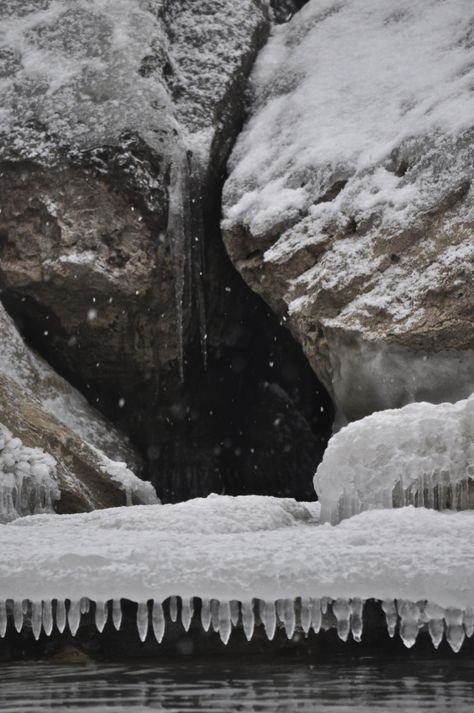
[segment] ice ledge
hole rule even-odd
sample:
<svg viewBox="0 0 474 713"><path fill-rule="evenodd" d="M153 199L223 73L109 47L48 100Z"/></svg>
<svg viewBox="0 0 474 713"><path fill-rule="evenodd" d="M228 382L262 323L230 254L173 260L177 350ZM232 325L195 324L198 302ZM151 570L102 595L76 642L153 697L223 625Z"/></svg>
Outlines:
<svg viewBox="0 0 474 713"><path fill-rule="evenodd" d="M137 602L152 600L163 601L170 597L247 601L254 598L270 601L303 597L340 599L429 600L440 606L464 609L474 606L474 511L448 514L412 507L363 513L337 525L318 525L310 506L293 501L254 497L212 498L174 505L122 508L68 516L32 516L0 527L0 600L39 600L88 598L97 601L125 598Z"/></svg>

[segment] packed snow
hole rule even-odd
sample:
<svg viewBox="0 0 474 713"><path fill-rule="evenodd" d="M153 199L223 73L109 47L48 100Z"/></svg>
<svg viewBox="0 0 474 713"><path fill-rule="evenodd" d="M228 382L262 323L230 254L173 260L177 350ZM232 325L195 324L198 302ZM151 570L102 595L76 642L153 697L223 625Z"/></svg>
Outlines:
<svg viewBox="0 0 474 713"><path fill-rule="evenodd" d="M452 404L414 403L398 409L379 412L348 425L332 437L314 479L314 485L320 501L322 521L335 524L346 518L368 509L400 507L409 504L441 510L465 510L471 508L474 502L474 394L469 399Z"/></svg>
<svg viewBox="0 0 474 713"><path fill-rule="evenodd" d="M6 427L0 424L0 523L8 522L22 516L40 513L53 513L53 503L61 497L56 476L56 461L51 455L38 448L31 448L24 445L19 437L14 437Z"/></svg>
<svg viewBox="0 0 474 713"><path fill-rule="evenodd" d="M52 613L62 631L67 619L74 634L90 601L97 602L96 619L99 630L110 615L118 629L121 625L121 598L136 601L139 636L144 639L150 626L161 641L168 616L174 621L179 615L187 630L196 611L205 629L212 625L226 643L235 625L240 625L250 639L255 625L262 623L269 639L281 625L290 637L297 627L303 629L336 626L340 637L361 639L363 602L370 597L382 601L391 635L397 627L406 644L411 647L421 626L427 626L437 646L445 633L453 648L458 649L466 635L472 635L474 596L474 512L444 513L409 506L403 509L366 512L335 525L318 525L318 505L274 498L213 496L176 505L142 506L66 516L30 516L0 527L0 542L3 554L0 563L0 629L4 630L15 611L22 622L24 608L32 615L38 637L46 615L46 629L51 630Z"/></svg>

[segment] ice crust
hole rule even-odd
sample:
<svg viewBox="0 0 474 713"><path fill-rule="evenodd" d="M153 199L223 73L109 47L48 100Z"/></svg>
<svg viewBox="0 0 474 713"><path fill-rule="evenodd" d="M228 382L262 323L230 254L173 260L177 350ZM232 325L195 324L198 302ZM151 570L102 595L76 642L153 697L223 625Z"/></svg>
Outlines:
<svg viewBox="0 0 474 713"><path fill-rule="evenodd" d="M400 507L409 504L439 509L464 510L472 508L474 500L474 395L466 400L436 405L425 403L410 404L402 408L378 412L345 427L331 439L313 482L321 504L321 521L335 524L346 518L368 509Z"/></svg>
<svg viewBox="0 0 474 713"><path fill-rule="evenodd" d="M0 523L8 522L22 516L40 513L53 513L53 502L61 497L56 477L56 461L51 455L38 448L31 448L24 446L20 438L14 437L8 429L0 423Z"/></svg>
<svg viewBox="0 0 474 713"><path fill-rule="evenodd" d="M351 634L358 641L362 635L364 601L370 598L383 602L390 633L398 632L409 647L424 626L438 646L444 635L456 651L474 628L474 512L442 513L412 506L400 509L365 512L335 526L318 524L318 505L254 496L233 498L216 496L175 505L141 506L65 516L52 515L30 516L0 527L0 543L3 555L0 564L0 601L7 603L4 612L14 611L13 602L24 602L32 618L32 602L40 603L35 610L36 621L43 601L49 626L51 600L53 614L63 626L66 609L71 630L76 632L89 601L95 602L94 615L99 630L111 616L116 629L121 626L121 598L137 602L137 627L143 640L153 628L158 641L164 636L166 618L180 619L186 631L198 616L204 629L213 628L226 643L234 626L241 626L249 639L260 622L271 639L280 626L291 639L294 631L335 627L343 641Z"/></svg>

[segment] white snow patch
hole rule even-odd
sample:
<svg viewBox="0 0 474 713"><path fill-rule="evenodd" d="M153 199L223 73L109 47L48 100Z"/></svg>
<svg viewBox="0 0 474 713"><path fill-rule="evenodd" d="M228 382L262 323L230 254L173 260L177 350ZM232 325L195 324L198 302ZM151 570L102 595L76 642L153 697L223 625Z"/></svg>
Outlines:
<svg viewBox="0 0 474 713"><path fill-rule="evenodd" d="M225 190L225 228L243 222L257 238L278 224L288 222L303 208L321 225L348 203L353 215L372 212L383 203L385 221L405 226L421 205L434 202L458 176L466 153L450 145L449 138L459 136L472 127L474 67L472 45L474 10L471 0L426 0L420 4L405 0L312 0L287 24L275 28L272 38L261 54L253 75L255 98L253 114L238 141L230 162L231 174ZM445 143L443 167L432 174L427 169L414 183L396 174L392 153L404 145L409 155L410 142L423 142L428 166L430 153ZM350 180L335 201L313 205L316 196L324 194L335 180Z"/></svg>

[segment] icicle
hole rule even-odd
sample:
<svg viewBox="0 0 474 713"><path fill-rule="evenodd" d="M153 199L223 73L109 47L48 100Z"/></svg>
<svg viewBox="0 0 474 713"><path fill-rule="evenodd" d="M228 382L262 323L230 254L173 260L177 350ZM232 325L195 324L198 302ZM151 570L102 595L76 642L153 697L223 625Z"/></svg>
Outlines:
<svg viewBox="0 0 474 713"><path fill-rule="evenodd" d="M169 613L170 619L173 623L177 621L178 613L178 606L177 597L175 596L171 596L169 600Z"/></svg>
<svg viewBox="0 0 474 713"><path fill-rule="evenodd" d="M193 614L194 610L194 603L193 598L189 599L182 598L181 616L182 624L185 631L188 632L190 627Z"/></svg>
<svg viewBox="0 0 474 713"><path fill-rule="evenodd" d="M357 642L361 642L362 637L363 625L363 615L364 601L359 598L355 598L350 601L351 617L351 631L353 638Z"/></svg>
<svg viewBox="0 0 474 713"><path fill-rule="evenodd" d="M152 621L153 631L156 639L159 644L161 643L165 632L165 619L163 611L162 605L159 601L154 601L153 606L152 617Z"/></svg>
<svg viewBox="0 0 474 713"><path fill-rule="evenodd" d="M42 602L32 601L31 604L31 621L32 629L35 640L39 639L41 633L42 623Z"/></svg>
<svg viewBox="0 0 474 713"><path fill-rule="evenodd" d="M398 620L397 611L395 603L393 600L386 600L382 602L382 608L385 614L388 632L390 638L393 638L395 634Z"/></svg>
<svg viewBox="0 0 474 713"><path fill-rule="evenodd" d="M463 614L462 610L454 608L448 608L445 613L446 631L446 639L453 651L457 653L461 648L465 638L465 633L463 625Z"/></svg>
<svg viewBox="0 0 474 713"><path fill-rule="evenodd" d="M7 627L7 617L6 602L2 600L0 603L0 638L4 638L6 633Z"/></svg>
<svg viewBox="0 0 474 713"><path fill-rule="evenodd" d="M211 608L209 599L202 599L201 610L201 622L203 630L206 632L209 630L211 622Z"/></svg>
<svg viewBox="0 0 474 713"><path fill-rule="evenodd" d="M13 605L13 613L14 625L17 632L20 633L23 627L24 617L24 602L21 600L14 600Z"/></svg>
<svg viewBox="0 0 474 713"><path fill-rule="evenodd" d="M219 632L219 601L214 599L211 602L211 622L212 628L215 632Z"/></svg>
<svg viewBox="0 0 474 713"><path fill-rule="evenodd" d="M95 622L97 630L101 633L103 631L107 621L108 615L108 603L101 601L96 601L95 606Z"/></svg>
<svg viewBox="0 0 474 713"><path fill-rule="evenodd" d="M350 630L350 623L351 609L348 600L338 598L332 603L332 609L337 621L337 632L339 637L342 641L346 642L348 638Z"/></svg>
<svg viewBox="0 0 474 713"><path fill-rule="evenodd" d="M418 605L414 602L403 600L398 600L397 605L398 613L400 617L400 637L407 648L411 648L415 644L420 626L420 611Z"/></svg>
<svg viewBox="0 0 474 713"><path fill-rule="evenodd" d="M147 636L148 629L149 623L149 619L148 606L146 602L142 602L138 604L137 611L137 627L139 635L140 641L144 642Z"/></svg>
<svg viewBox="0 0 474 713"><path fill-rule="evenodd" d="M181 381L184 377L183 328L183 317L185 286L186 264L188 238L186 228L186 219L183 199L188 191L185 180L187 168L185 156L183 151L183 156L176 156L171 165L168 198L168 217L167 234L172 253L174 265L175 295L176 309L177 347L179 370Z"/></svg>
<svg viewBox="0 0 474 713"><path fill-rule="evenodd" d="M301 598L300 613L300 620L301 626L305 634L308 634L311 626L311 600L308 598Z"/></svg>
<svg viewBox="0 0 474 713"><path fill-rule="evenodd" d="M467 608L464 612L463 622L466 634L468 638L472 637L474 630L474 608Z"/></svg>
<svg viewBox="0 0 474 713"><path fill-rule="evenodd" d="M42 610L42 624L45 634L49 637L52 632L54 623L53 618L52 604L51 600L43 601Z"/></svg>
<svg viewBox="0 0 474 713"><path fill-rule="evenodd" d="M231 614L230 603L227 601L221 601L219 604L219 613L218 624L219 634L222 642L227 645L232 631Z"/></svg>
<svg viewBox="0 0 474 713"><path fill-rule="evenodd" d="M56 605L56 626L59 632L63 633L65 629L67 619L65 602L61 600L57 600Z"/></svg>
<svg viewBox="0 0 474 713"><path fill-rule="evenodd" d="M253 635L255 626L255 619L252 601L244 601L241 606L242 616L242 623L245 635L248 641L250 641Z"/></svg>
<svg viewBox="0 0 474 713"><path fill-rule="evenodd" d="M428 630L433 644L436 649L438 648L443 638L444 632L444 618L445 610L436 604L429 602L427 602L424 609L424 618L428 625Z"/></svg>
<svg viewBox="0 0 474 713"><path fill-rule="evenodd" d="M320 632L322 621L322 616L321 599L312 599L311 621L311 625L313 629L316 634ZM327 605L326 610L327 612Z"/></svg>
<svg viewBox="0 0 474 713"><path fill-rule="evenodd" d="M90 608L90 602L88 598L81 598L80 601L80 611L81 615L83 615L89 612Z"/></svg>
<svg viewBox="0 0 474 713"><path fill-rule="evenodd" d="M273 640L275 634L276 626L276 618L275 603L272 601L265 601L261 600L260 605L260 617L264 626L265 631L268 639Z"/></svg>
<svg viewBox="0 0 474 713"><path fill-rule="evenodd" d="M233 599L230 603L231 622L234 627L238 625L240 617L240 605L238 601L234 600Z"/></svg>
<svg viewBox="0 0 474 713"><path fill-rule="evenodd" d="M292 639L294 634L296 625L295 608L293 599L284 599L283 602L283 617L284 628L288 639Z"/></svg>
<svg viewBox="0 0 474 713"><path fill-rule="evenodd" d="M73 637L77 632L80 625L81 611L80 606L80 602L77 600L71 600L70 602L69 609L67 614L67 618L70 631Z"/></svg>
<svg viewBox="0 0 474 713"><path fill-rule="evenodd" d="M112 605L112 618L114 626L117 631L120 630L121 625L122 621L122 616L121 599L114 599Z"/></svg>
<svg viewBox="0 0 474 713"><path fill-rule="evenodd" d="M284 625L285 617L284 604L284 600L279 598L276 602L276 610L277 616L279 620Z"/></svg>

